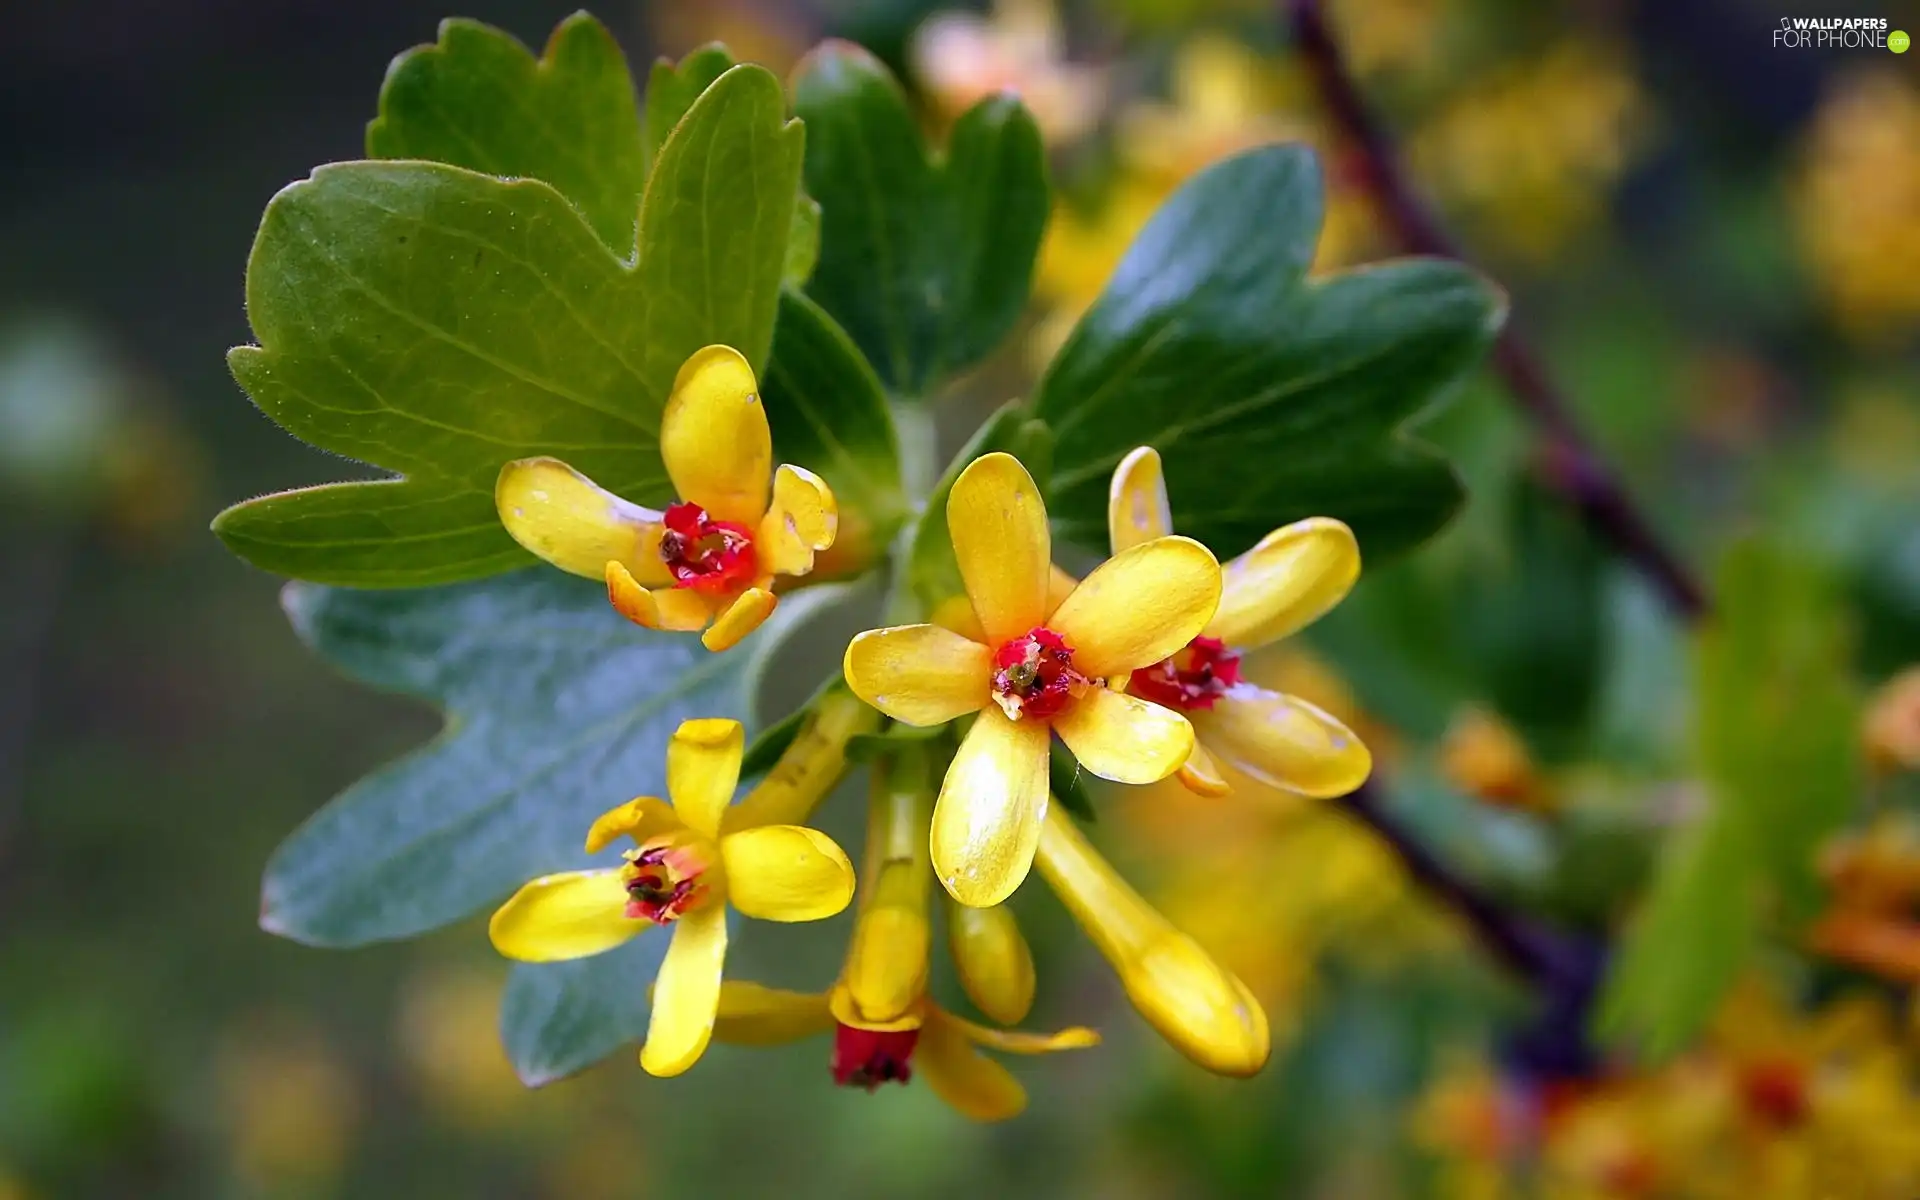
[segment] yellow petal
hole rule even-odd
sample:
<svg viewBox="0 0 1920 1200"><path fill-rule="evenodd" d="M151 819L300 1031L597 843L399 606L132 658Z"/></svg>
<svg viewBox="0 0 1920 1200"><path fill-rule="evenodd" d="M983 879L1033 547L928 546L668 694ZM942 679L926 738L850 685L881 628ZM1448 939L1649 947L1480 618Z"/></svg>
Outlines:
<svg viewBox="0 0 1920 1200"><path fill-rule="evenodd" d="M727 939L725 907L711 902L688 912L672 925L672 940L657 977L648 1032L640 1056L641 1066L651 1074L664 1077L681 1074L698 1060L709 1042L717 1017Z"/></svg>
<svg viewBox="0 0 1920 1200"><path fill-rule="evenodd" d="M1185 717L1165 707L1103 687L1092 687L1053 719L1053 727L1083 767L1102 778L1129 784L1146 784L1166 778L1187 762L1194 746L1194 729Z"/></svg>
<svg viewBox="0 0 1920 1200"><path fill-rule="evenodd" d="M630 836L637 844L653 836L680 828L683 823L671 807L662 800L652 797L638 797L605 813L594 822L586 838L585 849L588 854L598 853L620 836Z"/></svg>
<svg viewBox="0 0 1920 1200"><path fill-rule="evenodd" d="M848 770L847 749L854 735L878 731L882 718L876 710L845 689L832 688L818 698L793 739L770 770L723 817L722 832L731 832L759 825L804 823L818 804L837 784Z"/></svg>
<svg viewBox="0 0 1920 1200"><path fill-rule="evenodd" d="M799 825L768 825L724 836L719 845L726 870L728 901L747 917L793 923L823 919L841 912L853 898L854 869L841 848L825 834Z"/></svg>
<svg viewBox="0 0 1920 1200"><path fill-rule="evenodd" d="M724 981L721 986L718 1011L712 1038L723 1043L750 1046L766 1046L783 1044L832 1030L834 1022L824 993L800 993L742 981Z"/></svg>
<svg viewBox="0 0 1920 1200"><path fill-rule="evenodd" d="M738 351L723 345L711 345L693 353L680 368L663 415L660 448L665 465L679 497L703 507L713 519L737 522L753 528L766 511L772 462L770 430L751 367Z"/></svg>
<svg viewBox="0 0 1920 1200"><path fill-rule="evenodd" d="M1112 964L1135 1008L1171 1045L1202 1067L1223 1075L1246 1076L1258 1072L1270 1057L1271 1043L1266 1014L1242 982L1219 965L1191 938L1177 930L1119 877L1064 814L1056 810L1047 815L1036 860L1039 869L1091 941Z"/></svg>
<svg viewBox="0 0 1920 1200"><path fill-rule="evenodd" d="M729 649L755 630L771 615L777 605L777 599L772 592L758 587L750 587L733 601L702 636L702 644L711 651L720 652Z"/></svg>
<svg viewBox="0 0 1920 1200"><path fill-rule="evenodd" d="M1361 740L1335 718L1305 701L1242 682L1220 697L1212 709L1192 713L1196 731L1220 759L1260 782L1311 797L1334 797L1348 794L1366 780L1371 770L1371 755Z"/></svg>
<svg viewBox="0 0 1920 1200"><path fill-rule="evenodd" d="M1035 990L1035 972L1031 951L1011 910L1002 904L979 909L951 902L948 906L949 947L964 991L975 1006L995 1021L1008 1026L1023 1020L1031 1007Z"/></svg>
<svg viewBox="0 0 1920 1200"><path fill-rule="evenodd" d="M1218 609L1206 632L1237 648L1249 649L1263 646L1300 630L1332 609L1347 595L1360 573L1360 555L1356 539L1347 524L1331 518L1309 518L1272 531L1255 546L1223 566L1223 591Z"/></svg>
<svg viewBox="0 0 1920 1200"><path fill-rule="evenodd" d="M989 701L993 654L987 647L930 623L865 631L851 640L843 658L843 672L854 694L892 718L916 726L936 725L983 708Z"/></svg>
<svg viewBox="0 0 1920 1200"><path fill-rule="evenodd" d="M932 762L924 748L908 746L872 768L859 909L843 972L845 1021L866 1026L897 1020L919 1009L927 988L930 935L929 896L932 874L928 859L928 830L932 798Z"/></svg>
<svg viewBox="0 0 1920 1200"><path fill-rule="evenodd" d="M949 1013L942 1013L942 1019L953 1024L971 1041L978 1045L1004 1052L1030 1056L1075 1049L1091 1048L1100 1044L1101 1038L1097 1031L1084 1027L1070 1027L1051 1034L1039 1034L1013 1030L999 1030L979 1025Z"/></svg>
<svg viewBox="0 0 1920 1200"><path fill-rule="evenodd" d="M524 548L565 571L588 578L601 579L609 561L619 561L641 579L656 585L671 583L671 577L660 557L661 514L625 500L602 488L565 463L547 456L512 461L503 466L496 482L496 507L504 528Z"/></svg>
<svg viewBox="0 0 1920 1200"><path fill-rule="evenodd" d="M1026 1107L1026 1094L1021 1084L1000 1064L979 1053L961 1029L942 1013L935 1011L922 1028L915 1055L915 1064L928 1085L940 1098L963 1115L978 1121L1000 1121L1016 1116Z"/></svg>
<svg viewBox="0 0 1920 1200"><path fill-rule="evenodd" d="M617 869L565 872L538 878L524 885L491 916L488 933L496 949L506 957L529 962L561 961L603 953L652 926L644 919L628 919L624 914L628 893Z"/></svg>
<svg viewBox="0 0 1920 1200"><path fill-rule="evenodd" d="M1075 669L1094 677L1113 676L1155 663L1183 648L1204 629L1213 616L1221 594L1221 574L1214 556L1201 544L1185 537L1165 537L1138 544L1101 564L1069 595L1047 622L1073 647Z"/></svg>
<svg viewBox="0 0 1920 1200"><path fill-rule="evenodd" d="M693 590L666 586L653 590L641 586L623 564L609 559L604 565L610 604L627 619L645 628L681 632L697 631L705 627L712 618L712 607L706 596Z"/></svg>
<svg viewBox="0 0 1920 1200"><path fill-rule="evenodd" d="M931 623L950 630L977 642L986 643L987 636L969 598L963 595L951 596L937 604L929 618ZM1078 584L1076 578L1055 564L1050 568L1045 612L1049 618Z"/></svg>
<svg viewBox="0 0 1920 1200"><path fill-rule="evenodd" d="M982 709L948 768L932 817L930 853L936 875L956 901L977 907L997 904L1009 898L1029 872L1048 798L1048 726L1040 721L1012 721L994 706Z"/></svg>
<svg viewBox="0 0 1920 1200"><path fill-rule="evenodd" d="M1142 446L1129 453L1115 469L1110 485L1108 518L1111 552L1115 554L1146 541L1173 533L1172 517L1164 482L1161 458L1153 448Z"/></svg>
<svg viewBox="0 0 1920 1200"><path fill-rule="evenodd" d="M839 525L837 503L828 485L818 475L797 466L782 464L774 474L772 503L758 526L755 548L761 570L789 576L807 575L814 567L815 553L833 546Z"/></svg>
<svg viewBox="0 0 1920 1200"><path fill-rule="evenodd" d="M962 579L990 645L997 645L1044 623L1052 547L1042 495L1023 465L1011 455L996 452L976 459L955 479L947 504L948 527Z"/></svg>
<svg viewBox="0 0 1920 1200"><path fill-rule="evenodd" d="M886 1020L869 1017L853 999L851 987L844 979L836 983L829 993L830 1010L838 1023L852 1027L876 1031L896 1031L921 1028L924 1014L931 1007L923 998L896 1017Z"/></svg>
<svg viewBox="0 0 1920 1200"><path fill-rule="evenodd" d="M745 746L742 725L732 719L710 718L684 721L672 736L667 749L667 786L676 812L687 827L707 837L717 837L722 818L737 784Z"/></svg>
<svg viewBox="0 0 1920 1200"><path fill-rule="evenodd" d="M1179 782L1190 791L1202 796L1217 797L1231 794L1233 788L1217 762L1197 739L1187 761L1176 773Z"/></svg>

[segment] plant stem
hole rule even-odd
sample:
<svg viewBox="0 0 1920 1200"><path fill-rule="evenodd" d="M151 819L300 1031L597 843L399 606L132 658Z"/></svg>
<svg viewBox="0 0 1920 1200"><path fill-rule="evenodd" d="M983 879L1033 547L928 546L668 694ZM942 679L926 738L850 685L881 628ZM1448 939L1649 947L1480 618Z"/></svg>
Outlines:
<svg viewBox="0 0 1920 1200"><path fill-rule="evenodd" d="M1704 617L1710 607L1706 593L1631 500L1615 472L1593 446L1542 361L1509 320L1498 337L1492 363L1518 405L1533 422L1543 442L1537 464L1544 483L1574 506L1591 532L1650 579L1674 614L1689 623ZM1306 63L1328 113L1357 154L1356 164L1402 245L1410 251L1465 261L1463 255L1407 181L1390 137L1370 112L1328 27L1320 0L1291 0L1287 5L1296 48Z"/></svg>

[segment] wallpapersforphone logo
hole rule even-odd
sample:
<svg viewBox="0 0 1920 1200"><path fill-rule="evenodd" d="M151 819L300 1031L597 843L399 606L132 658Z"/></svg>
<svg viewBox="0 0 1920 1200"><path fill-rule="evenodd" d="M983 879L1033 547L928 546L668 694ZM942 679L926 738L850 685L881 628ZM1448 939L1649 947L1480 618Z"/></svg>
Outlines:
<svg viewBox="0 0 1920 1200"><path fill-rule="evenodd" d="M1771 36L1776 48L1887 49L1897 54L1905 52L1911 43L1905 31L1890 30L1890 21L1883 17L1783 17Z"/></svg>

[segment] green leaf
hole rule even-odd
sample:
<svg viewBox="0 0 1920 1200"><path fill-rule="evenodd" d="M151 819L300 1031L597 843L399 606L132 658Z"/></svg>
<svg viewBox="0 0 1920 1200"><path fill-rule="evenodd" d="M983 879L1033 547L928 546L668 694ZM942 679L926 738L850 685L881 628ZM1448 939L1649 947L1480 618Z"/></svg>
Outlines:
<svg viewBox="0 0 1920 1200"><path fill-rule="evenodd" d="M1088 547L1105 547L1109 472L1134 447L1151 444L1162 453L1176 528L1226 557L1241 552L1278 525L1315 514L1339 517L1353 526L1371 562L1408 549L1440 529L1462 501L1461 485L1441 455L1401 435L1401 429L1475 367L1503 319L1502 297L1488 282L1457 263L1411 259L1313 279L1305 278L1321 219L1322 178L1312 151L1298 145L1252 150L1210 167L1181 187L1149 223L1039 383L1032 407L1056 437L1050 511L1059 533Z"/></svg>
<svg viewBox="0 0 1920 1200"><path fill-rule="evenodd" d="M529 1087L539 1087L583 1070L629 1043L644 1039L651 1016L650 991L670 941L670 931L656 926L641 933L625 945L603 954L565 962L514 965L502 998L500 1023L502 1042L521 1080Z"/></svg>
<svg viewBox="0 0 1920 1200"><path fill-rule="evenodd" d="M664 795L664 748L679 722L693 717L746 716L767 656L786 632L837 596L839 588L808 588L786 597L768 624L733 651L712 655L693 636L643 630L613 613L600 586L544 567L473 583L418 590L357 591L298 584L287 587L283 602L298 634L317 652L368 684L430 700L448 711L446 731L433 742L364 778L329 803L282 844L265 871L261 924L271 932L317 946L351 946L412 936L468 916L539 874L591 865L581 846L593 818L634 795Z"/></svg>
<svg viewBox="0 0 1920 1200"><path fill-rule="evenodd" d="M259 343L230 353L233 373L267 415L313 445L402 474L402 480L311 488L229 508L213 526L236 553L269 570L321 582L374 587L415 586L477 577L530 561L497 525L491 491L502 463L533 454L555 454L629 499L658 506L671 498L658 447L659 417L678 367L696 348L717 342L735 346L759 369L770 348L799 172L802 137L771 74L738 66L699 96L660 154L641 207L638 263L616 257L555 188L534 179L507 181L423 161L325 166L280 193L267 210L249 265L247 307Z"/></svg>
<svg viewBox="0 0 1920 1200"><path fill-rule="evenodd" d="M1635 1049L1649 1061L1663 1060L1687 1046L1708 1021L1744 967L1758 940L1757 859L1747 839L1745 823L1711 816L1671 836L1646 899L1621 940L1597 1014L1596 1030L1603 1039Z"/></svg>
<svg viewBox="0 0 1920 1200"><path fill-rule="evenodd" d="M762 393L779 458L814 470L830 484L843 511L837 546L842 554L859 552L862 546L878 554L906 509L894 427L881 384L849 338L817 304L791 289L782 294L773 353L762 382Z"/></svg>
<svg viewBox="0 0 1920 1200"><path fill-rule="evenodd" d="M424 160L465 167L484 174L544 180L571 201L602 240L622 258L631 257L647 165L633 83L623 54L610 33L591 16L579 12L557 26L538 60L512 35L475 21L457 18L442 21L436 44L417 47L394 59L381 90L378 115L367 127L366 145L369 158Z"/></svg>
<svg viewBox="0 0 1920 1200"><path fill-rule="evenodd" d="M1746 826L1750 843L1766 865L1768 881L1791 921L1811 915L1821 896L1814 853L1823 840L1845 823L1861 793L1857 703L1850 681L1850 648L1844 618L1831 585L1798 555L1748 541L1729 550L1715 580L1716 615L1700 636L1697 659L1698 705L1696 740L1701 771L1718 805Z"/></svg>
<svg viewBox="0 0 1920 1200"><path fill-rule="evenodd" d="M895 394L917 398L995 349L1024 309L1050 202L1041 137L1031 115L1009 94L981 101L955 123L944 158L932 154L899 84L878 60L850 42L827 42L810 54L797 70L793 83L795 112L809 124L806 188L822 205L821 248L809 291L848 331Z"/></svg>
<svg viewBox="0 0 1920 1200"><path fill-rule="evenodd" d="M657 158L672 132L702 93L737 63L725 45L716 42L694 49L677 64L666 58L657 59L650 73L645 98L643 168Z"/></svg>
<svg viewBox="0 0 1920 1200"><path fill-rule="evenodd" d="M1669 840L1648 899L1625 939L1600 1018L1603 1034L1641 1042L1656 1057L1674 1051L1700 1029L1748 959L1768 900L1789 927L1813 913L1821 896L1814 865L1818 846L1846 821L1860 792L1856 705L1848 682L1846 633L1831 587L1797 556L1752 540L1730 548L1715 581L1715 616L1698 637L1696 751L1710 806L1707 816Z"/></svg>
<svg viewBox="0 0 1920 1200"><path fill-rule="evenodd" d="M819 203L803 192L798 197L794 211L783 274L783 281L787 286L797 288L806 284L817 266L820 247L822 213Z"/></svg>
<svg viewBox="0 0 1920 1200"><path fill-rule="evenodd" d="M1003 407L981 426L953 460L929 496L910 534L906 579L912 596L926 613L946 599L964 593L947 523L947 497L960 472L980 455L1003 450L1021 460L1042 490L1046 488L1051 462L1051 436L1045 423L1033 418L1022 405L1012 403ZM907 617L894 613L888 619L925 619Z"/></svg>

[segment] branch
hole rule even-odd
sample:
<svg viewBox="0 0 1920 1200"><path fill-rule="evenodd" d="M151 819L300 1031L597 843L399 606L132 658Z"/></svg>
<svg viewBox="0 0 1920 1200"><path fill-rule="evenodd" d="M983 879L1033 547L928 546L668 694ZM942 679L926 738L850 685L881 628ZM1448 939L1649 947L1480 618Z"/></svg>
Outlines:
<svg viewBox="0 0 1920 1200"><path fill-rule="evenodd" d="M1509 321L1496 341L1493 365L1520 407L1534 423L1543 442L1538 464L1545 483L1575 507L1591 532L1652 581L1674 613L1688 623L1704 617L1709 605L1705 591L1664 543L1628 495L1618 477L1592 445L1541 360ZM1331 118L1358 153L1357 166L1401 242L1409 251L1465 261L1464 256L1416 194L1402 170L1391 140L1369 111L1328 27L1320 0L1291 0L1289 7L1296 48L1305 60Z"/></svg>

